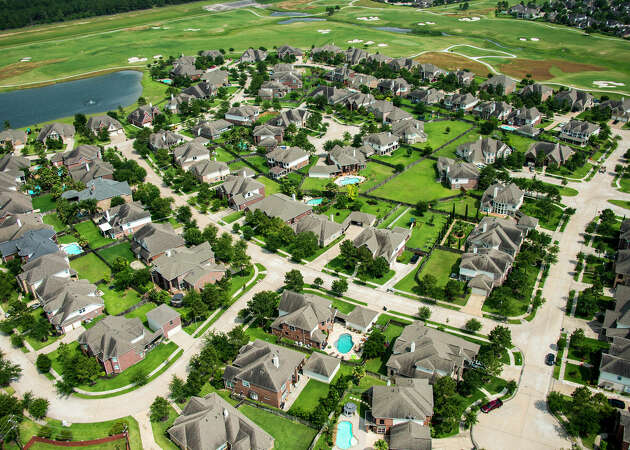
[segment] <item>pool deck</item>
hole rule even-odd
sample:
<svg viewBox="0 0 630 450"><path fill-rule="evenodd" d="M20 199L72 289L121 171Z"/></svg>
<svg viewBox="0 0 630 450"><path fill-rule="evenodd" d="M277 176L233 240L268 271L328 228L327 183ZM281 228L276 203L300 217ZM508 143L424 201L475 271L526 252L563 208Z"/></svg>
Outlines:
<svg viewBox="0 0 630 450"><path fill-rule="evenodd" d="M345 360L351 360L353 356L357 359L360 359L361 352L356 351L357 346L368 337L357 332L350 330L339 324L335 324L328 338L328 344L325 350L329 355ZM337 349L336 344L339 338L342 334L347 334L351 335L353 343L353 347L349 352L344 354L339 352Z"/></svg>
<svg viewBox="0 0 630 450"><path fill-rule="evenodd" d="M383 438L383 436L372 432L366 432L365 427L362 422L363 422L358 413L355 413L352 417L348 417L342 414L339 417L339 422L346 421L350 422L352 424L353 444L350 448L355 450L373 448L375 442ZM343 450L335 445L332 450Z"/></svg>

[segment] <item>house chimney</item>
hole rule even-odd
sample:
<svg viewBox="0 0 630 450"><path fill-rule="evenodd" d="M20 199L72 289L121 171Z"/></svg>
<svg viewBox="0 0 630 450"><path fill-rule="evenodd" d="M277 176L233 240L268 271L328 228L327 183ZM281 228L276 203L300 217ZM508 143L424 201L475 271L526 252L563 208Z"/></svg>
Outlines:
<svg viewBox="0 0 630 450"><path fill-rule="evenodd" d="M499 187L498 185L494 187L493 197L496 198L497 194L498 196Z"/></svg>
<svg viewBox="0 0 630 450"><path fill-rule="evenodd" d="M478 248L476 247L473 248L473 253L476 254L478 250Z"/></svg>
<svg viewBox="0 0 630 450"><path fill-rule="evenodd" d="M482 225L482 232L484 232L484 234L487 230L487 222L484 221Z"/></svg>
<svg viewBox="0 0 630 450"><path fill-rule="evenodd" d="M225 419L227 419L229 415L229 413L227 409L225 407L223 410L223 415Z"/></svg>
<svg viewBox="0 0 630 450"><path fill-rule="evenodd" d="M415 350L416 346L415 341L412 341L410 345L410 352L415 352Z"/></svg>
<svg viewBox="0 0 630 450"><path fill-rule="evenodd" d="M279 368L279 358L277 354L273 354L272 358L272 362L275 367L278 368Z"/></svg>
<svg viewBox="0 0 630 450"><path fill-rule="evenodd" d="M296 201L296 197L294 193L292 195L292 200L295 201Z"/></svg>
<svg viewBox="0 0 630 450"><path fill-rule="evenodd" d="M21 221L19 217L20 216L16 216L16 222L19 228L20 227L21 229L22 223L21 225Z"/></svg>
<svg viewBox="0 0 630 450"><path fill-rule="evenodd" d="M89 164L86 160L85 164L85 168L86 172L89 172Z"/></svg>
<svg viewBox="0 0 630 450"><path fill-rule="evenodd" d="M333 222L334 222L333 218L333 214L331 212L330 217L330 221Z"/></svg>

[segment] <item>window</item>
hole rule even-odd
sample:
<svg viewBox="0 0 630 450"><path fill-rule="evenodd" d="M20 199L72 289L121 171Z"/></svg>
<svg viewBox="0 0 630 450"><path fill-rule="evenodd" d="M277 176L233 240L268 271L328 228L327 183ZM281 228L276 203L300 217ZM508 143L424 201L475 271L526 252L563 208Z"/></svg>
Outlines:
<svg viewBox="0 0 630 450"><path fill-rule="evenodd" d="M119 370L119 365L115 364L117 365L114 365L114 369L117 370Z"/></svg>
<svg viewBox="0 0 630 450"><path fill-rule="evenodd" d="M245 387L249 387L250 385L250 383L248 381L242 380L242 385Z"/></svg>
<svg viewBox="0 0 630 450"><path fill-rule="evenodd" d="M112 362L118 362L118 361L117 357L112 357Z"/></svg>
<svg viewBox="0 0 630 450"><path fill-rule="evenodd" d="M382 424L386 423L385 422L385 420L383 419L379 419L379 423Z"/></svg>
<svg viewBox="0 0 630 450"><path fill-rule="evenodd" d="M169 323L171 326L173 324L173 320L170 320Z"/></svg>
<svg viewBox="0 0 630 450"><path fill-rule="evenodd" d="M293 326L289 326L289 328L291 331L295 331L296 328Z"/></svg>
<svg viewBox="0 0 630 450"><path fill-rule="evenodd" d="M250 397L254 400L258 400L258 394L256 392L252 391L250 391Z"/></svg>
<svg viewBox="0 0 630 450"><path fill-rule="evenodd" d="M284 383L281 387L281 392L284 392L286 388L286 383Z"/></svg>
<svg viewBox="0 0 630 450"><path fill-rule="evenodd" d="M79 314L83 314L86 310L85 308L82 308L78 310Z"/></svg>

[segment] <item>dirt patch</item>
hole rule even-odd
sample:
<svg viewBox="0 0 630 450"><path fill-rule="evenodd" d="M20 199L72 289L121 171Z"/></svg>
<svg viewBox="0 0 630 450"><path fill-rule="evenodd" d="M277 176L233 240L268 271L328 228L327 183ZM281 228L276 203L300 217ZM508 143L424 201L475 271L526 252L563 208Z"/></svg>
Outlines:
<svg viewBox="0 0 630 450"><path fill-rule="evenodd" d="M477 9L471 10L464 12L447 12L443 15L450 17L458 18L463 17L479 16L480 15L485 16L495 11L495 8L479 8Z"/></svg>
<svg viewBox="0 0 630 450"><path fill-rule="evenodd" d="M480 63L462 56L448 53L438 52L428 52L414 59L417 61L423 63L432 63L439 67L449 70L467 69L478 74L484 74L488 72L488 68Z"/></svg>
<svg viewBox="0 0 630 450"><path fill-rule="evenodd" d="M542 81L548 80L555 77L551 72L552 67L565 73L575 73L587 71L604 71L609 70L604 67L594 65L558 60L540 60L514 59L507 63L499 65L499 70L503 73L522 80L529 73L535 80Z"/></svg>
<svg viewBox="0 0 630 450"><path fill-rule="evenodd" d="M277 9L286 10L288 11L305 10L315 9L317 7L314 5L307 5L312 0L288 0L281 2L274 5Z"/></svg>
<svg viewBox="0 0 630 450"><path fill-rule="evenodd" d="M39 61L22 62L14 63L4 67L0 72L0 80L8 79L16 77L29 72L35 69L46 65L51 64L62 62L67 60L67 58L61 58L59 59L54 59Z"/></svg>

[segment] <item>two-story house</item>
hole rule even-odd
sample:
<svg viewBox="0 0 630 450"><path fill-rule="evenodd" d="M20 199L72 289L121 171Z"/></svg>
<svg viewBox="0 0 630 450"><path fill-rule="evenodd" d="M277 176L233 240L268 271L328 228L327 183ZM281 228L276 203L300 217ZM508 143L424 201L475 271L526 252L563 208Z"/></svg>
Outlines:
<svg viewBox="0 0 630 450"><path fill-rule="evenodd" d="M197 162L210 159L210 154L209 150L205 145L206 141L205 138L198 138L187 142L173 149L173 155L175 163L185 170L186 170L193 164Z"/></svg>
<svg viewBox="0 0 630 450"><path fill-rule="evenodd" d="M452 189L474 189L477 185L479 180L480 172L476 165L471 163L459 160L455 160L445 157L439 157L436 166L440 179Z"/></svg>
<svg viewBox="0 0 630 450"><path fill-rule="evenodd" d="M131 249L135 256L147 264L151 264L154 260L167 252L185 246L185 240L175 232L169 223L150 223L143 226L134 233L131 245Z"/></svg>
<svg viewBox="0 0 630 450"><path fill-rule="evenodd" d="M45 279L43 283L36 289L36 295L47 318L58 333L66 333L81 326L82 322L91 320L103 313L104 305L103 294L95 284L83 279L69 282L67 278L51 276Z"/></svg>
<svg viewBox="0 0 630 450"><path fill-rule="evenodd" d="M387 132L383 132L366 135L363 139L363 144L372 148L377 155L388 155L399 148L399 138L389 131Z"/></svg>
<svg viewBox="0 0 630 450"><path fill-rule="evenodd" d="M248 126L253 124L258 118L260 111L259 107L250 105L241 105L237 107L233 107L228 110L225 115L225 120L226 120L236 125L241 125Z"/></svg>
<svg viewBox="0 0 630 450"><path fill-rule="evenodd" d="M145 225L152 222L151 216L150 212L142 207L141 203L137 202L130 202L107 209L100 215L94 216L93 221L104 235L114 239L119 239L124 236L134 234Z"/></svg>
<svg viewBox="0 0 630 450"><path fill-rule="evenodd" d="M353 245L357 248L366 247L374 259L383 257L391 266L395 261L397 257L401 255L405 248L405 244L409 239L411 235L411 230L399 227L395 227L391 229L380 229L372 227L366 227L353 241Z"/></svg>
<svg viewBox="0 0 630 450"><path fill-rule="evenodd" d="M239 211L244 210L249 206L261 201L265 198L265 185L254 179L246 176L236 175L228 175L223 183L219 187L217 191L220 196L226 198L230 207Z"/></svg>
<svg viewBox="0 0 630 450"><path fill-rule="evenodd" d="M480 208L483 212L513 216L519 210L523 203L524 199L524 192L513 183L505 184L497 183L488 187L484 192L482 196Z"/></svg>
<svg viewBox="0 0 630 450"><path fill-rule="evenodd" d="M280 178L291 172L296 171L309 164L309 153L302 149L297 147L289 147L287 148L277 148L266 154L267 163L270 168L270 175L276 179Z"/></svg>
<svg viewBox="0 0 630 450"><path fill-rule="evenodd" d="M22 271L16 278L21 289L27 294L36 295L36 289L49 277L59 277L68 280L72 278L76 278L76 271L70 268L68 256L63 251L44 255L36 259L31 260L22 266Z"/></svg>

